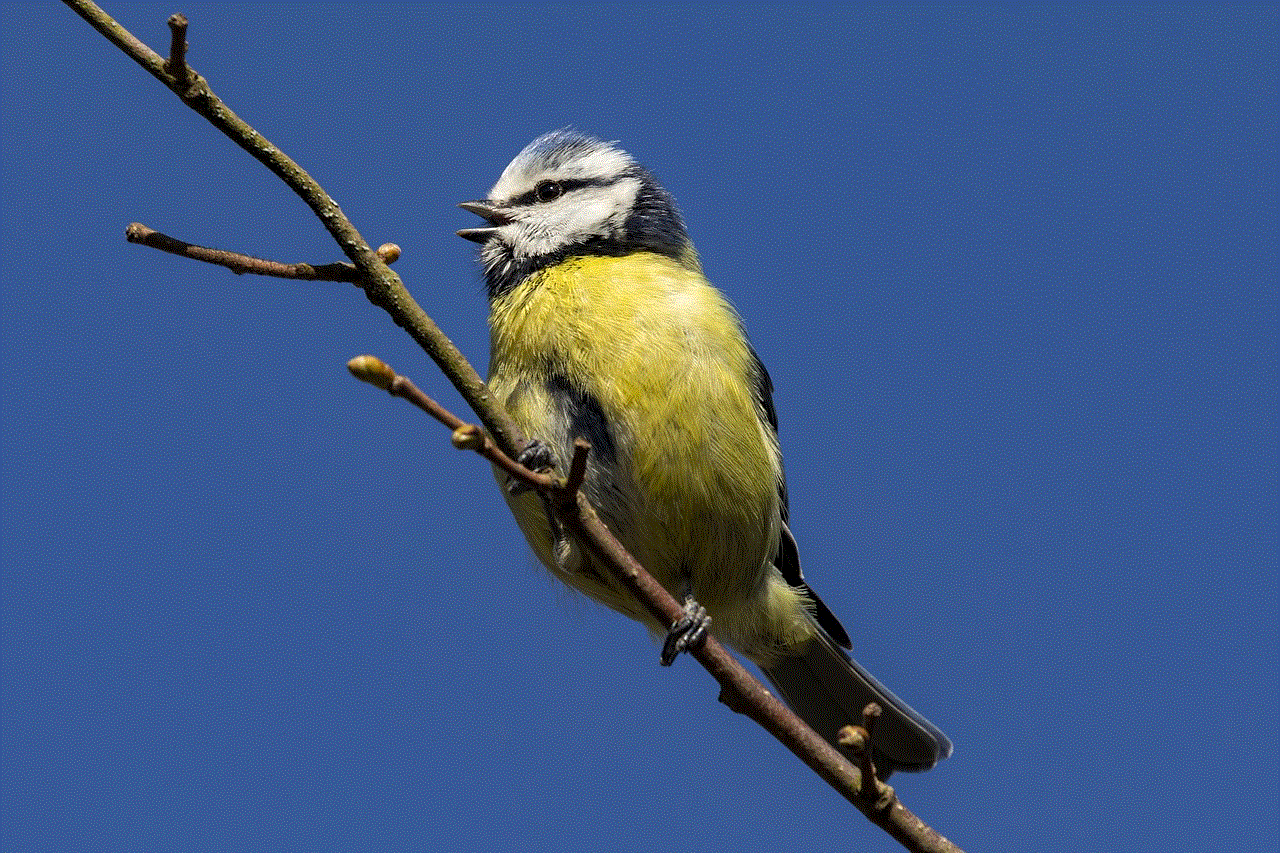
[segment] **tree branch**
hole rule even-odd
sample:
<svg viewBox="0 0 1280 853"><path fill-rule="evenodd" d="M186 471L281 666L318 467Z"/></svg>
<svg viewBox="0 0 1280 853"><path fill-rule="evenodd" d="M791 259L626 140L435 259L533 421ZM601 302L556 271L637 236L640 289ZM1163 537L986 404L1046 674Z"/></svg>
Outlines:
<svg viewBox="0 0 1280 853"><path fill-rule="evenodd" d="M762 726L859 810L909 850L925 853L960 853L958 848L919 819L898 800L892 788L876 780L866 744L867 730L861 729L865 774L782 703L711 635L704 642L688 651L721 684L721 701L732 710L743 714ZM454 446L474 450L494 464L550 496L559 521L599 562L624 584L658 624L670 625L683 615L683 606L632 557L608 530L578 488L582 478L572 473L585 465L585 442L577 444L569 478L562 480L528 471L485 439L477 426L469 425L427 396L410 381L373 356L358 356L347 364L354 375L414 404L454 431ZM872 726L880 708L872 703L864 714L864 727ZM865 793L861 780L871 782Z"/></svg>
<svg viewBox="0 0 1280 853"><path fill-rule="evenodd" d="M410 295L399 278L370 247L334 201L308 173L231 110L211 90L205 80L184 62L175 70L187 72L180 77L169 72L168 63L89 0L65 0L63 2L175 94L189 106L278 177L305 202L360 273L359 283L369 300L381 308L422 347L471 406L494 439L508 455L514 456L525 442L526 438L491 394L476 371Z"/></svg>
<svg viewBox="0 0 1280 853"><path fill-rule="evenodd" d="M165 63L165 69L180 85L184 85L188 80L191 72L185 63L185 55L187 47L186 36L188 25L188 19L183 14L179 13L171 16L167 21L171 31L171 43L169 60Z"/></svg>
<svg viewBox="0 0 1280 853"><path fill-rule="evenodd" d="M180 16L171 17L172 45L168 62L154 53L88 0L63 1L206 119L284 181L306 202L354 265L356 283L427 351L488 428L492 441L477 427L463 422L418 390L413 383L371 357L358 357L349 365L354 374L414 403L451 428L456 446L472 449L547 495L561 523L595 558L621 581L659 624L672 624L683 615L682 606L618 544L579 490L588 447L577 446L567 481L530 472L513 460L526 441L471 366L411 297L381 256L371 249L329 196L309 175L224 105L185 61L186 19ZM712 636L689 651L722 685L721 700L733 710L746 714L775 736L859 810L911 850L938 852L959 850L910 813L893 795L860 795L861 773L836 749L815 733L760 683ZM296 274L300 265L283 265L187 244L146 229L136 241L240 271L275 275L287 267Z"/></svg>
<svg viewBox="0 0 1280 853"><path fill-rule="evenodd" d="M131 223L126 229L126 238L129 242L143 245L183 257L225 267L237 274L251 273L268 276L292 279L360 283L363 278L353 265L344 263L316 265L304 263L283 263L261 259L234 252L195 245L160 233L140 223Z"/></svg>

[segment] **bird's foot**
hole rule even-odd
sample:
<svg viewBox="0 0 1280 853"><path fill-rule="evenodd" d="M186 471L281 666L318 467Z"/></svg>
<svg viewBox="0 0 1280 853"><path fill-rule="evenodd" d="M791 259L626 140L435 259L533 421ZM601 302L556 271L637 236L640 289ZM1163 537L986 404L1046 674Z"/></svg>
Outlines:
<svg viewBox="0 0 1280 853"><path fill-rule="evenodd" d="M529 441L517 456L515 461L524 467L536 473L547 471L554 468L554 457L549 445L539 439L534 438ZM532 488L519 479L508 477L506 484L506 490L508 494L513 496L523 494Z"/></svg>
<svg viewBox="0 0 1280 853"><path fill-rule="evenodd" d="M707 637L711 623L711 619L706 610L693 599L692 594L686 593L684 600L684 613L671 625L664 642L660 658L661 665L669 667L680 653L696 648Z"/></svg>

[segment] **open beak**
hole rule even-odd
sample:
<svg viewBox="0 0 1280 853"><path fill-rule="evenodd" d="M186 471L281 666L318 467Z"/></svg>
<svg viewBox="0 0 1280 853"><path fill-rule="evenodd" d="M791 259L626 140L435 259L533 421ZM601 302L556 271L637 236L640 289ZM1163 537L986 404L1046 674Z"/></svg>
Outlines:
<svg viewBox="0 0 1280 853"><path fill-rule="evenodd" d="M462 202L458 206L463 209L475 214L490 223L490 227L467 228L458 230L457 235L465 239L482 244L498 234L499 227L508 224L511 220L501 207L490 201L482 200Z"/></svg>

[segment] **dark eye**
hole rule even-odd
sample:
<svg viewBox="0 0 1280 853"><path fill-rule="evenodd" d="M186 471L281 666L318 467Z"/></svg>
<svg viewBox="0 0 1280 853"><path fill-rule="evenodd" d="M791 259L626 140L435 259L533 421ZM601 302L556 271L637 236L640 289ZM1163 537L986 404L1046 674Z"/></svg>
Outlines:
<svg viewBox="0 0 1280 853"><path fill-rule="evenodd" d="M537 201L542 202L548 202L556 199L563 195L564 190L562 186L559 182L551 180L546 180L538 182L534 189L534 194Z"/></svg>

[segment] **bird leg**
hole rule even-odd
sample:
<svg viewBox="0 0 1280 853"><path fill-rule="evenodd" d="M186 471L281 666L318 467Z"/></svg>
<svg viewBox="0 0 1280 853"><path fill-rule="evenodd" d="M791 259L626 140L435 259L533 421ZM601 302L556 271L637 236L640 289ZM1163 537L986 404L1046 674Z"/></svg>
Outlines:
<svg viewBox="0 0 1280 853"><path fill-rule="evenodd" d="M540 473L555 468L555 461L551 448L546 442L533 437L518 454L515 461L524 467L536 473ZM507 494L514 496L528 492L531 487L522 481L509 476L506 483Z"/></svg>
<svg viewBox="0 0 1280 853"><path fill-rule="evenodd" d="M705 608L694 600L691 589L686 586L683 598L683 614L671 625L664 642L660 658L661 665L670 666L681 652L689 651L705 640L711 624L711 619Z"/></svg>

